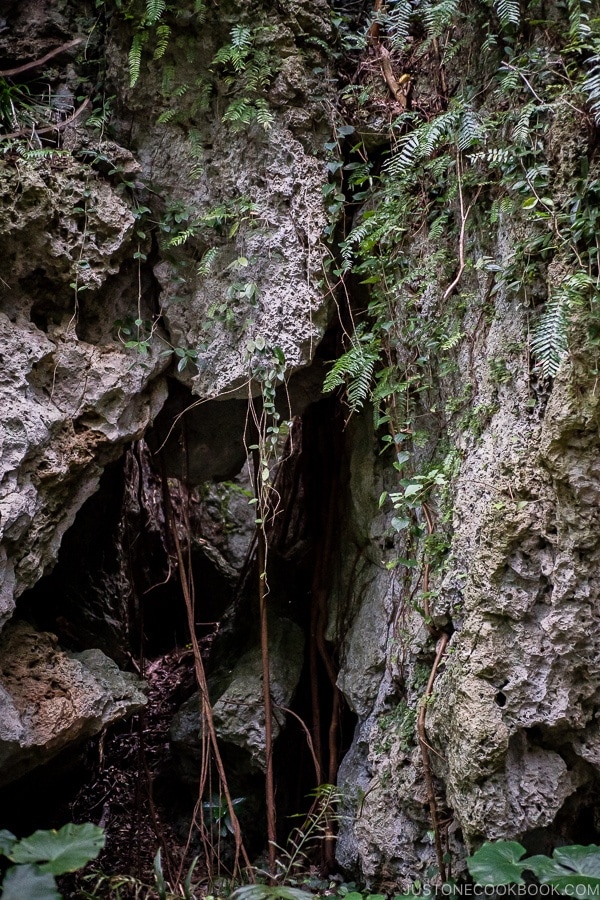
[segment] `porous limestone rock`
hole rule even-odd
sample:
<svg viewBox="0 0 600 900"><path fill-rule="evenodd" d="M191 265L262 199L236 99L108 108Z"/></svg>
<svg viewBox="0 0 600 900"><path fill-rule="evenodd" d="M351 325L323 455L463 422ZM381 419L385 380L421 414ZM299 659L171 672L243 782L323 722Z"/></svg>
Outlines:
<svg viewBox="0 0 600 900"><path fill-rule="evenodd" d="M70 654L60 648L54 635L37 632L25 622L15 621L5 628L0 638L0 784L5 784L18 778L42 762L46 762L67 746L94 736L108 725L141 708L146 702L141 683L135 675L120 671L116 664L97 649Z"/></svg>
<svg viewBox="0 0 600 900"><path fill-rule="evenodd" d="M260 771L265 769L264 705L263 701L261 648L256 644L243 653L228 672L219 672L210 684L214 723L218 737L226 745L231 745L246 752L249 770ZM298 683L304 659L304 636L299 626L287 619L273 618L269 620L269 655L271 696L273 700L273 742L277 737L285 720L284 707L288 707ZM173 744L184 760L197 756L199 751L200 708L198 695L194 694L182 707L174 719L171 734Z"/></svg>

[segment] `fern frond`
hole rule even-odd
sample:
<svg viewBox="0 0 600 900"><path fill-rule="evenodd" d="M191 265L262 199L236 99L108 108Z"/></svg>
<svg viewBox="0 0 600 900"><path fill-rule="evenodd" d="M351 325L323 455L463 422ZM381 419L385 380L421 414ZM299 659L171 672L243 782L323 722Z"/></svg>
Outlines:
<svg viewBox="0 0 600 900"><path fill-rule="evenodd" d="M589 5L590 0L568 0L569 30L569 35L572 42L580 43L590 36L591 32L591 28L589 22L589 16L582 8L583 4Z"/></svg>
<svg viewBox="0 0 600 900"><path fill-rule="evenodd" d="M146 7L145 11L144 24L153 25L157 23L165 11L166 7L166 0L146 0Z"/></svg>
<svg viewBox="0 0 600 900"><path fill-rule="evenodd" d="M582 85L582 89L586 95L588 104L596 123L600 125L600 51L587 60L588 73L585 78Z"/></svg>
<svg viewBox="0 0 600 900"><path fill-rule="evenodd" d="M534 102L529 102L524 106L520 112L518 120L512 132L512 137L514 142L521 145L525 144L530 136L530 121L532 114L536 111L537 107Z"/></svg>
<svg viewBox="0 0 600 900"><path fill-rule="evenodd" d="M510 24L519 27L521 20L520 3L516 0L494 0L494 7L499 17L501 25L504 27Z"/></svg>
<svg viewBox="0 0 600 900"><path fill-rule="evenodd" d="M403 49L409 36L410 22L413 11L411 0L391 0L390 7L386 24L388 33L391 40L391 44L394 49Z"/></svg>
<svg viewBox="0 0 600 900"><path fill-rule="evenodd" d="M477 143L483 141L486 133L481 120L470 106L466 106L461 116L457 141L458 150L465 151Z"/></svg>
<svg viewBox="0 0 600 900"><path fill-rule="evenodd" d="M265 100L260 99L255 102L256 114L255 118L258 124L262 126L265 131L269 131L271 128L274 121L274 116Z"/></svg>
<svg viewBox="0 0 600 900"><path fill-rule="evenodd" d="M219 254L219 247L210 247L203 255L197 269L197 274L204 277L210 273Z"/></svg>
<svg viewBox="0 0 600 900"><path fill-rule="evenodd" d="M143 46L147 39L147 34L144 32L139 32L134 35L131 47L128 55L129 77L129 84L132 89L135 86L139 78L141 65L142 51Z"/></svg>
<svg viewBox="0 0 600 900"><path fill-rule="evenodd" d="M385 167L390 175L395 178L402 176L408 169L412 168L419 157L419 151L420 139L418 130L401 137L398 141L396 147L396 151L390 160L386 163Z"/></svg>
<svg viewBox="0 0 600 900"><path fill-rule="evenodd" d="M440 37L445 28L452 23L457 16L460 0L443 0L433 5L426 6L423 12L423 16L429 37Z"/></svg>
<svg viewBox="0 0 600 900"><path fill-rule="evenodd" d="M172 121L177 114L177 109L168 109L160 114L156 120L156 124L167 124Z"/></svg>
<svg viewBox="0 0 600 900"><path fill-rule="evenodd" d="M253 41L251 29L238 24L231 29L231 42L233 47L247 53L252 46Z"/></svg>
<svg viewBox="0 0 600 900"><path fill-rule="evenodd" d="M565 313L566 302L564 294L560 294L548 302L531 337L531 350L544 377L553 378L557 374L568 347L567 330L567 321Z"/></svg>
<svg viewBox="0 0 600 900"><path fill-rule="evenodd" d="M197 229L193 226L181 232L180 232L170 239L167 246L173 247L177 247L181 246L187 242L189 238L194 237Z"/></svg>
<svg viewBox="0 0 600 900"><path fill-rule="evenodd" d="M156 30L157 41L153 56L154 60L160 60L164 55L168 46L171 32L170 26L166 25L159 25Z"/></svg>
<svg viewBox="0 0 600 900"><path fill-rule="evenodd" d="M255 110L249 99L245 97L233 99L225 111L222 118L224 122L229 122L234 130L238 130L244 126L251 124L255 114Z"/></svg>
<svg viewBox="0 0 600 900"><path fill-rule="evenodd" d="M361 409L369 394L375 365L379 359L380 341L371 334L364 334L359 328L353 337L350 349L336 360L332 368L325 378L322 392L327 393L346 383L346 394L348 405L353 412Z"/></svg>
<svg viewBox="0 0 600 900"><path fill-rule="evenodd" d="M203 23L204 22L207 14L207 10L205 0L195 0L194 5L194 13L198 18L198 22Z"/></svg>

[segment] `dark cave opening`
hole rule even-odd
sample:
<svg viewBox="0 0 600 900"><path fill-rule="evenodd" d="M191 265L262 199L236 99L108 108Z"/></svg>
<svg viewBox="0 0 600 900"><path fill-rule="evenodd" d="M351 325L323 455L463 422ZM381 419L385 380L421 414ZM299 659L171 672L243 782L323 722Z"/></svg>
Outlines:
<svg viewBox="0 0 600 900"><path fill-rule="evenodd" d="M69 751L0 792L1 825L24 835L38 827L57 827L69 820L102 822L113 835L108 867L127 866L128 854L148 864L158 831L164 827L171 843L184 845L197 795L183 779L169 742L170 717L195 691L185 609L165 525L164 483L179 491L173 472L180 469L181 458L159 467L143 442L132 446L120 461L105 468L98 490L84 505L64 537L56 567L18 601L18 616L58 635L61 646L73 652L97 646L124 668L147 673L154 666L159 674L150 687L151 701L145 711L114 725L104 733ZM323 640L322 654L311 660L315 596L326 596L339 552L337 527L344 499L343 420L334 397L311 403L296 420L297 449L281 479L285 508L273 529L269 565L273 610L299 624L306 637L305 661L286 722L274 748L280 842L284 843L297 815L307 813L318 781L306 729L322 751L322 782L335 769L350 744L356 719L333 689L330 666L335 666L335 647ZM211 644L218 629L221 659L240 653L240 641L249 641L255 631L258 570L250 555L241 572L225 564L201 513L208 495L193 491L191 560L197 598L196 621L209 672L219 663L211 657ZM238 428L245 401L215 402L213 409L207 403L208 422L188 427L188 438L199 442L198 471L230 478L239 471L243 444ZM263 776L247 769L244 753L224 744L223 753L231 772L234 793L249 798L240 819L247 827L250 851L257 854L264 848ZM179 386L173 392L171 420L187 399ZM330 760L329 737L334 716L337 730L334 755ZM220 429L229 414L234 448ZM151 820L145 791L161 823ZM173 441L181 448L181 434Z"/></svg>

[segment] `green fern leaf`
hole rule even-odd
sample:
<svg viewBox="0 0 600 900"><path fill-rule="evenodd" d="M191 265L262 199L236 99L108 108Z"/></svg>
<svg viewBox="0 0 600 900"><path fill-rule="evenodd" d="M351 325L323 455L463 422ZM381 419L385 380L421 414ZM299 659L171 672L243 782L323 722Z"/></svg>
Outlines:
<svg viewBox="0 0 600 900"><path fill-rule="evenodd" d="M390 36L392 47L395 49L403 49L408 39L413 8L411 0L400 0L393 5L388 15L388 18L386 23L387 31Z"/></svg>
<svg viewBox="0 0 600 900"><path fill-rule="evenodd" d="M213 267L219 252L219 247L210 247L203 255L197 269L197 274L201 276L205 276L209 274Z"/></svg>
<svg viewBox="0 0 600 900"><path fill-rule="evenodd" d="M499 17L501 25L505 27L510 24L519 27L521 20L520 5L518 0L494 0L494 6Z"/></svg>
<svg viewBox="0 0 600 900"><path fill-rule="evenodd" d="M155 25L164 13L166 8L166 0L146 0L146 7L144 20L144 24L151 25Z"/></svg>
<svg viewBox="0 0 600 900"><path fill-rule="evenodd" d="M426 6L423 12L423 16L429 37L439 37L447 26L449 26L457 16L460 3L460 0L443 0L433 5Z"/></svg>
<svg viewBox="0 0 600 900"><path fill-rule="evenodd" d="M567 324L565 312L565 297L561 294L548 302L544 311L531 337L531 347L533 354L544 377L552 378L556 376L568 348L567 329Z"/></svg>
<svg viewBox="0 0 600 900"><path fill-rule="evenodd" d="M142 53L142 49L144 44L147 39L147 34L144 32L139 32L134 35L131 48L128 55L129 77L129 82L131 89L135 86L139 78L141 65Z"/></svg>
<svg viewBox="0 0 600 900"><path fill-rule="evenodd" d="M161 59L164 55L168 46L171 30L168 25L159 25L156 30L157 42L154 52L153 57L156 60Z"/></svg>
<svg viewBox="0 0 600 900"><path fill-rule="evenodd" d="M346 393L348 405L353 412L361 409L369 394L375 366L379 359L380 341L371 334L364 334L360 327L352 338L352 345L349 350L336 360L332 368L325 378L322 392L327 393L346 383Z"/></svg>
<svg viewBox="0 0 600 900"><path fill-rule="evenodd" d="M587 62L588 72L583 82L582 88L587 97L587 99L591 112L594 117L596 124L600 124L600 52L589 58Z"/></svg>

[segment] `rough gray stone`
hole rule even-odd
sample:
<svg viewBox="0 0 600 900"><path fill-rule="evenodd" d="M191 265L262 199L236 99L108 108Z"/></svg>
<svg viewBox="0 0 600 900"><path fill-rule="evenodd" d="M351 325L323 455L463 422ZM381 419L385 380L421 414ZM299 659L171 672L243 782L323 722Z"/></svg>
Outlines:
<svg viewBox="0 0 600 900"><path fill-rule="evenodd" d="M259 771L265 769L265 747L261 649L257 644L242 655L229 673L212 682L211 695L215 728L219 739L226 744L230 744L247 752L250 768ZM289 706L300 677L304 656L304 636L299 626L289 620L272 618L269 623L269 636L271 695L274 702L272 740L278 737L286 715L279 707ZM170 736L178 751L188 760L197 756L199 744L199 725L200 709L198 695L194 694L182 707L174 719Z"/></svg>
<svg viewBox="0 0 600 900"><path fill-rule="evenodd" d="M90 738L107 726L141 708L147 702L137 676L120 671L115 663L98 650L91 650L80 653L68 653L60 648L54 635L37 632L25 622L13 622L3 630L0 641L0 784L5 784L18 778L32 769L47 762L68 745Z"/></svg>

